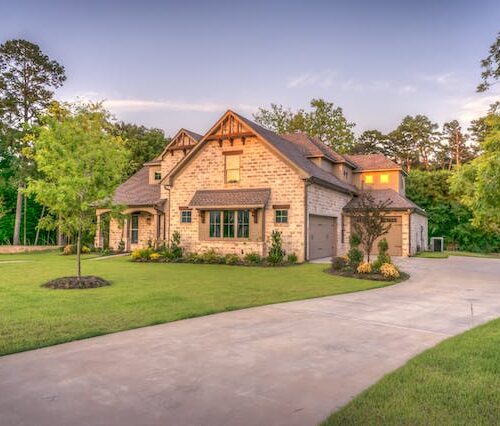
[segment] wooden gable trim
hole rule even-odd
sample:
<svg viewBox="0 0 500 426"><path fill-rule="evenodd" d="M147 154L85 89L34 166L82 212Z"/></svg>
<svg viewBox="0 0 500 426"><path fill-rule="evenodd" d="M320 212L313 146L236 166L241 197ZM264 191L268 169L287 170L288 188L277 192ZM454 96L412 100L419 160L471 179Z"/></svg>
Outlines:
<svg viewBox="0 0 500 426"><path fill-rule="evenodd" d="M169 151L173 154L173 151L178 150L184 150L191 149L199 143L182 127L175 135L167 145L162 152L159 157L159 158L163 159L166 153ZM183 135L187 136L193 143L188 145L174 146L179 138L179 137Z"/></svg>

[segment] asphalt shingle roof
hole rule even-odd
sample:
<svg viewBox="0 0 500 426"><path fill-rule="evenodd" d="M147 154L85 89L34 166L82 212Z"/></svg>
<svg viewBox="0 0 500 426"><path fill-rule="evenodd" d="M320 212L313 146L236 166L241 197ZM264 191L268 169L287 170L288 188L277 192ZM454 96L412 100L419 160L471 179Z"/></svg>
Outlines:
<svg viewBox="0 0 500 426"><path fill-rule="evenodd" d="M264 188L260 189L249 189L227 190L200 190L195 193L189 205L192 207L215 207L213 206L226 207L265 206L270 197L271 191L269 188Z"/></svg>
<svg viewBox="0 0 500 426"><path fill-rule="evenodd" d="M380 170L401 169L401 166L382 154L368 154L364 155L344 155L357 166L358 171L371 170Z"/></svg>
<svg viewBox="0 0 500 426"><path fill-rule="evenodd" d="M366 192L370 193L373 197L376 203L388 200L392 202L387 208L387 210L394 210L413 209L417 210L425 215L425 211L420 208L420 207L404 196L397 192L391 189L385 189L381 190L370 190ZM344 210L354 210L358 208L360 200L357 196L344 206Z"/></svg>
<svg viewBox="0 0 500 426"><path fill-rule="evenodd" d="M161 202L160 191L160 184L149 184L149 168L144 166L116 189L113 199L113 204L134 205L154 205Z"/></svg>

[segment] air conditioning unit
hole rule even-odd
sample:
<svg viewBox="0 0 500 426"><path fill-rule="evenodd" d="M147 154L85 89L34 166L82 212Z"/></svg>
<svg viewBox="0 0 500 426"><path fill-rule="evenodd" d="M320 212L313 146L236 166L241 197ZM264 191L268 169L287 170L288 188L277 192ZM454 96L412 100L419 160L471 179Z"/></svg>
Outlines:
<svg viewBox="0 0 500 426"><path fill-rule="evenodd" d="M430 245L431 251L438 252L443 252L444 250L444 237L431 237L430 241Z"/></svg>

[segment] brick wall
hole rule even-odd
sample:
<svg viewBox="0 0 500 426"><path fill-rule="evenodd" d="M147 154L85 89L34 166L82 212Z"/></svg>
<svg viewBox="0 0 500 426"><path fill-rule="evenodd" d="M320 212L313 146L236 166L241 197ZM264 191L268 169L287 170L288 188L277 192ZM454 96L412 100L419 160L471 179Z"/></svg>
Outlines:
<svg viewBox="0 0 500 426"><path fill-rule="evenodd" d="M245 143L238 139L234 140L232 145L225 139L221 147L217 141L209 141L180 172L175 178L170 193L170 234L176 230L180 232L183 245L186 251L201 252L212 246L222 253L236 253L240 255L255 251L264 256L266 255L269 238L273 229L281 230L284 248L288 253L295 252L301 261L304 257L304 183L295 170L275 154L258 137L245 138ZM264 212L264 242L244 242L231 240L223 241L198 241L200 215L194 209L192 213L192 223L188 224L180 223L180 207L188 206L196 190L208 189L243 189L246 188L271 188L271 196ZM224 172L224 156L221 152L241 150L240 182L236 183L225 183ZM276 204L289 204L289 223L285 225L274 224L274 212L271 206Z"/></svg>

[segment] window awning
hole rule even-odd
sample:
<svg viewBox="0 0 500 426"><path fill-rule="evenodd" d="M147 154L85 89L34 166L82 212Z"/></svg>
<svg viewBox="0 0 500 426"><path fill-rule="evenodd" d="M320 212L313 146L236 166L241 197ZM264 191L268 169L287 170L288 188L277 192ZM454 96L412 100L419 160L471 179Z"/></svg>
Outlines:
<svg viewBox="0 0 500 426"><path fill-rule="evenodd" d="M248 208L264 208L270 197L271 191L268 187L261 189L250 189L228 190L200 190L196 192L188 206L199 209L216 208L239 208L243 207Z"/></svg>

